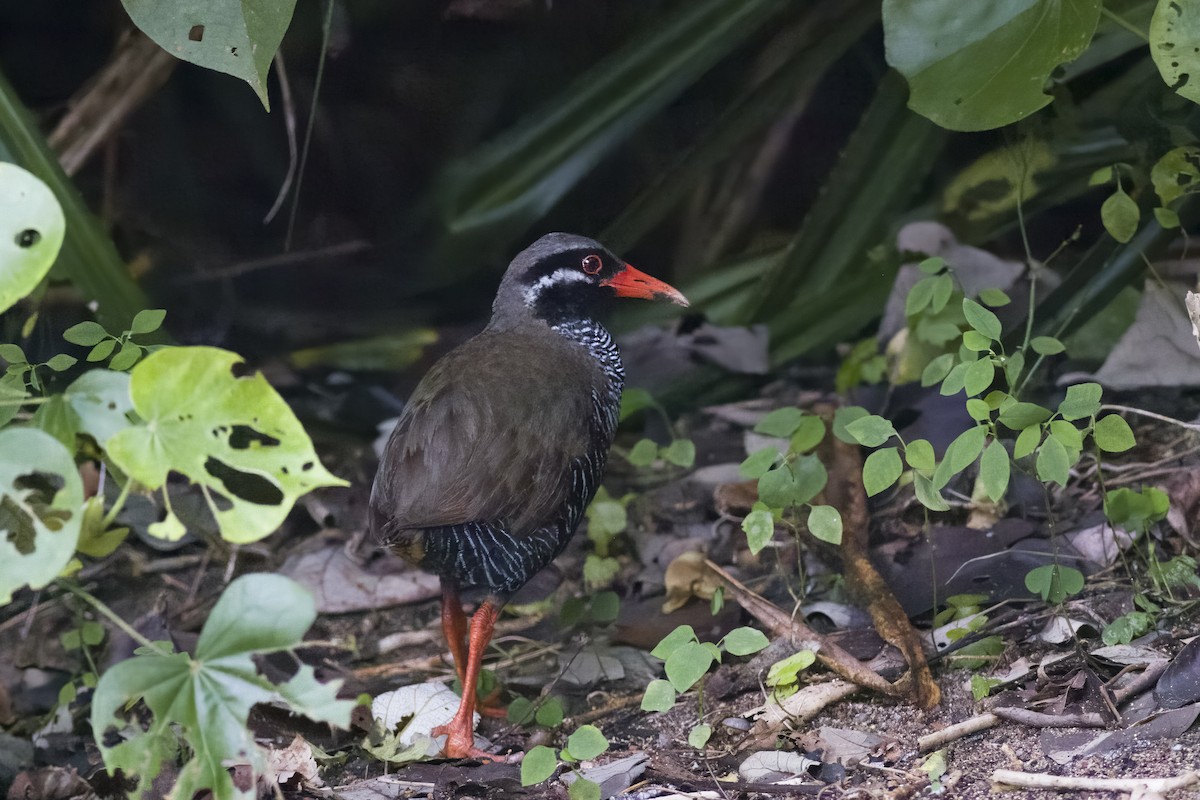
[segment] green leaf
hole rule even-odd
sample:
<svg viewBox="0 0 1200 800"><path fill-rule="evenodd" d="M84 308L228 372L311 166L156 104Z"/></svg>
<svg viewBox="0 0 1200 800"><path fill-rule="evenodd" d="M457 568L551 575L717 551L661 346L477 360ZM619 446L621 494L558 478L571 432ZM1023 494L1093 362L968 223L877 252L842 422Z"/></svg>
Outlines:
<svg viewBox="0 0 1200 800"><path fill-rule="evenodd" d="M569 800L601 800L601 786L593 781L582 777L579 777L569 785L568 796Z"/></svg>
<svg viewBox="0 0 1200 800"><path fill-rule="evenodd" d="M855 420L846 425L846 431L858 444L868 447L877 447L883 444L897 433L890 421L877 415L868 415Z"/></svg>
<svg viewBox="0 0 1200 800"><path fill-rule="evenodd" d="M1032 339L1030 343L1031 348L1037 353L1041 355L1054 355L1064 352L1065 348L1061 341L1053 337L1047 336L1039 336Z"/></svg>
<svg viewBox="0 0 1200 800"><path fill-rule="evenodd" d="M1163 207L1167 206L1180 197L1193 192L1200 186L1200 147L1192 146L1173 148L1162 156L1153 166L1151 172L1151 181Z"/></svg>
<svg viewBox="0 0 1200 800"><path fill-rule="evenodd" d="M767 686L772 687L789 685L797 682L799 672L806 669L814 663L816 659L814 651L803 649L773 664L769 669L765 681Z"/></svg>
<svg viewBox="0 0 1200 800"><path fill-rule="evenodd" d="M1008 356L1004 364L1004 370L1005 378L1009 387L1012 388L1018 386L1019 378L1025 366L1025 354L1021 351L1017 351Z"/></svg>
<svg viewBox="0 0 1200 800"><path fill-rule="evenodd" d="M800 424L792 435L789 445L790 451L798 453L802 453L812 450L824 439L826 428L824 421L816 415L808 414L802 419Z"/></svg>
<svg viewBox="0 0 1200 800"><path fill-rule="evenodd" d="M647 686L641 704L641 710L648 711L664 712L670 710L674 705L676 698L676 692L671 683L665 680L657 679L651 681Z"/></svg>
<svg viewBox="0 0 1200 800"><path fill-rule="evenodd" d="M99 344L107 336L107 332L99 323L92 321L85 321L70 327L64 331L63 337L67 342L83 346L91 346Z"/></svg>
<svg viewBox="0 0 1200 800"><path fill-rule="evenodd" d="M165 319L166 311L162 309L144 309L135 316L131 324L130 331L133 334L147 334L159 329Z"/></svg>
<svg viewBox="0 0 1200 800"><path fill-rule="evenodd" d="M1043 442L1038 452L1036 463L1036 472L1039 479L1044 482L1054 481L1065 487L1069 479L1070 460L1066 450L1059 440L1048 436Z"/></svg>
<svg viewBox="0 0 1200 800"><path fill-rule="evenodd" d="M828 474L822 462L814 455L806 455L796 459L790 467L795 479L791 504L798 505L808 502L825 488L828 480Z"/></svg>
<svg viewBox="0 0 1200 800"><path fill-rule="evenodd" d="M116 339L105 339L93 347L88 354L86 358L87 362L97 362L102 361L110 356L118 343Z"/></svg>
<svg viewBox="0 0 1200 800"><path fill-rule="evenodd" d="M8 374L0 375L0 427L4 426L14 418L28 397L22 374Z"/></svg>
<svg viewBox="0 0 1200 800"><path fill-rule="evenodd" d="M627 511L624 504L619 500L612 498L604 487L602 486L585 512L588 522L587 532L589 539L595 542L607 544L611 539L625 530L628 523Z"/></svg>
<svg viewBox="0 0 1200 800"><path fill-rule="evenodd" d="M748 456L740 465L739 474L745 479L758 479L774 466L779 459L779 451L774 447L766 447Z"/></svg>
<svg viewBox="0 0 1200 800"><path fill-rule="evenodd" d="M991 415L991 408L988 403L983 400L976 398L971 398L966 401L966 409L969 416L976 421L983 422L989 420Z"/></svg>
<svg viewBox="0 0 1200 800"><path fill-rule="evenodd" d="M75 450L75 437L79 430L80 420L63 395L58 394L47 397L45 402L38 406L32 419L33 426L49 434L70 450Z"/></svg>
<svg viewBox="0 0 1200 800"><path fill-rule="evenodd" d="M995 373L994 363L990 357L983 357L967 365L963 375L964 389L969 397L978 395L987 390L994 381Z"/></svg>
<svg viewBox="0 0 1200 800"><path fill-rule="evenodd" d="M1076 594L1082 590L1084 585L1084 577L1079 570L1054 564L1047 564L1032 570L1026 575L1025 584L1030 591L1041 596L1044 601L1057 605L1068 597Z"/></svg>
<svg viewBox="0 0 1200 800"><path fill-rule="evenodd" d="M835 410L832 429L836 438L848 444L858 444L857 440L847 432L846 426L860 418L869 416L869 412L861 406L845 406Z"/></svg>
<svg viewBox="0 0 1200 800"><path fill-rule="evenodd" d="M759 497L768 507L783 508L793 504L793 497L797 495L795 476L787 464L782 464L766 472L758 481L758 491Z"/></svg>
<svg viewBox="0 0 1200 800"><path fill-rule="evenodd" d="M932 386L945 379L955 365L956 360L954 355L948 353L936 357L927 364L922 373L921 382L922 387Z"/></svg>
<svg viewBox="0 0 1200 800"><path fill-rule="evenodd" d="M65 220L62 208L50 188L30 172L4 160L0 165L0 313L4 312L35 289L46 275L57 258L65 236ZM6 361L14 362L1 354Z"/></svg>
<svg viewBox="0 0 1200 800"><path fill-rule="evenodd" d="M1153 214L1157 222L1162 228L1170 230L1181 227L1181 221L1176 211L1169 209L1156 206L1153 210Z"/></svg>
<svg viewBox="0 0 1200 800"><path fill-rule="evenodd" d="M707 743L711 736L712 730L711 726L704 724L697 724L690 732L688 738L688 742L690 746L696 749L703 749Z"/></svg>
<svg viewBox="0 0 1200 800"><path fill-rule="evenodd" d="M128 370L135 365L141 356L143 351L140 346L132 342L127 341L122 344L120 349L112 359L109 365L110 369L121 371Z"/></svg>
<svg viewBox="0 0 1200 800"><path fill-rule="evenodd" d="M690 439L675 439L666 447L662 449L661 456L669 463L684 468L691 468L695 462L696 450L694 442Z"/></svg>
<svg viewBox="0 0 1200 800"><path fill-rule="evenodd" d="M905 303L905 311L907 316L914 316L930 305L933 297L934 285L938 278L929 276L919 280L908 292Z"/></svg>
<svg viewBox="0 0 1200 800"><path fill-rule="evenodd" d="M929 472L935 469L936 463L934 451L930 442L925 439L918 439L908 443L905 449L905 459L911 468Z"/></svg>
<svg viewBox="0 0 1200 800"><path fill-rule="evenodd" d="M121 0L135 25L167 52L177 58L245 80L255 92L265 108L270 109L267 87L268 71L292 18L296 0L183 0L179 3L164 4L151 0Z"/></svg>
<svg viewBox="0 0 1200 800"><path fill-rule="evenodd" d="M79 430L90 435L104 448L111 436L131 426L130 416L133 412L133 404L129 394L130 378L129 374L103 369L91 369L80 376L63 393L63 397L77 415Z"/></svg>
<svg viewBox="0 0 1200 800"><path fill-rule="evenodd" d="M1200 82L1196 79L1200 74L1200 11L1194 4L1177 0L1159 0L1150 24L1150 52L1164 82L1181 96L1195 103L1200 103Z"/></svg>
<svg viewBox="0 0 1200 800"><path fill-rule="evenodd" d="M1021 431L1039 425L1049 419L1053 414L1050 410L1033 403L1019 402L1000 412L998 420L1007 427L1015 431Z"/></svg>
<svg viewBox="0 0 1200 800"><path fill-rule="evenodd" d="M1136 532L1145 532L1154 523L1166 518L1169 508L1169 499L1165 493L1158 489L1148 488L1140 492L1123 487L1104 493L1104 514L1112 525Z"/></svg>
<svg viewBox="0 0 1200 800"><path fill-rule="evenodd" d="M962 340L964 347L973 352L988 352L991 348L992 340L974 330L964 332Z"/></svg>
<svg viewBox="0 0 1200 800"><path fill-rule="evenodd" d="M573 758L580 760L591 760L600 755L608 749L609 743L602 733L596 726L588 724L579 727L567 740L566 748Z"/></svg>
<svg viewBox="0 0 1200 800"><path fill-rule="evenodd" d="M51 370L57 372L62 372L74 366L79 361L75 357L64 354L56 354L48 360L45 364Z"/></svg>
<svg viewBox="0 0 1200 800"><path fill-rule="evenodd" d="M957 395L966 385L967 368L974 362L966 363L960 361L950 369L937 392L944 397L948 397L951 395Z"/></svg>
<svg viewBox="0 0 1200 800"><path fill-rule="evenodd" d="M232 581L212 610L200 634L194 657L185 653L137 656L117 664L102 674L93 697L91 722L104 763L110 771L119 769L147 790L165 760L175 756L177 729L188 742L203 742L180 769L174 790L187 797L207 788L221 798L254 798L255 777L263 773L267 760L246 726L250 708L257 703L280 702L312 720L348 728L353 701L335 699L341 681L318 684L312 667L305 665L286 683L275 685L260 674L254 656L296 647L316 617L314 598L306 589L288 578L273 574L249 574ZM246 791L237 790L225 765L234 761L251 766L250 780ZM132 708L140 698L152 716L147 717Z"/></svg>
<svg viewBox="0 0 1200 800"><path fill-rule="evenodd" d="M940 313L947 305L954 292L955 288L954 281L950 274L946 273L938 276L935 280L932 297L930 304L931 311L936 314Z"/></svg>
<svg viewBox="0 0 1200 800"><path fill-rule="evenodd" d="M896 446L873 451L865 460L863 466L863 484L868 496L874 496L892 486L899 478L903 471L903 465Z"/></svg>
<svg viewBox="0 0 1200 800"><path fill-rule="evenodd" d="M651 652L651 655L664 661L677 650L686 644L699 642L691 625L680 625L661 640Z"/></svg>
<svg viewBox="0 0 1200 800"><path fill-rule="evenodd" d="M543 745L537 745L529 750L524 756L521 763L521 786L528 786L542 783L550 778L557 768L559 763L555 750Z"/></svg>
<svg viewBox="0 0 1200 800"><path fill-rule="evenodd" d="M674 650L666 660L665 665L666 676L676 691L682 693L687 691L703 677L714 661L712 653L699 642L688 642Z"/></svg>
<svg viewBox="0 0 1200 800"><path fill-rule="evenodd" d="M130 393L135 411L145 423L118 432L108 440L108 455L132 478L152 490L164 486L169 472L177 472L202 487L205 493L222 499L209 505L225 539L237 543L253 542L272 533L282 522L299 496L318 487L349 485L323 469L299 420L260 374L236 378L241 359L235 353L208 347L174 347L155 352L138 364L131 376Z"/></svg>
<svg viewBox="0 0 1200 800"><path fill-rule="evenodd" d="M511 724L516 725L526 725L534 720L535 710L532 702L527 698L519 696L509 703L506 712L506 721Z"/></svg>
<svg viewBox="0 0 1200 800"><path fill-rule="evenodd" d="M549 697L537 708L535 718L538 725L549 728L554 728L561 725L564 719L564 710L561 701L554 697Z"/></svg>
<svg viewBox="0 0 1200 800"><path fill-rule="evenodd" d="M918 472L913 474L915 495L921 504L932 511L949 511L949 505L934 486L932 481L924 475Z"/></svg>
<svg viewBox="0 0 1200 800"><path fill-rule="evenodd" d="M818 539L836 545L841 543L843 531L843 523L840 513L835 507L826 505L816 505L811 507L807 523L810 533Z"/></svg>
<svg viewBox="0 0 1200 800"><path fill-rule="evenodd" d="M1091 417L1099 412L1101 403L1102 387L1096 383L1074 384L1068 387L1065 396L1058 409L1059 414L1066 420L1072 421Z"/></svg>
<svg viewBox="0 0 1200 800"><path fill-rule="evenodd" d="M619 421L623 421L640 411L657 405L650 392L641 388L634 387L632 388L625 388L622 394Z"/></svg>
<svg viewBox="0 0 1200 800"><path fill-rule="evenodd" d="M1035 424L1022 430L1017 437L1014 447L1013 458L1016 459L1024 458L1034 452L1041 440L1042 430L1040 426Z"/></svg>
<svg viewBox="0 0 1200 800"><path fill-rule="evenodd" d="M752 0L731 4L724 0L702 0L674 6L671 14L656 16L641 36L635 36L583 74L490 143L451 165L440 180L439 193L445 226L455 234L484 229L519 231L547 212L566 192L645 122L687 90L705 73L787 6L774 0Z"/></svg>
<svg viewBox="0 0 1200 800"><path fill-rule="evenodd" d="M620 570L620 565L617 559L609 556L600 556L595 553L589 553L585 559L583 569L583 576L585 584L590 588L609 586Z"/></svg>
<svg viewBox="0 0 1200 800"><path fill-rule="evenodd" d="M1003 291L997 288L984 288L979 292L978 297L981 302L990 307L1002 307L1011 303L1011 298Z"/></svg>
<svg viewBox="0 0 1200 800"><path fill-rule="evenodd" d="M1125 614L1109 623L1102 631L1102 641L1107 645L1128 644L1151 630L1154 624L1154 616L1142 611L1133 611Z"/></svg>
<svg viewBox="0 0 1200 800"><path fill-rule="evenodd" d="M998 341L1002 334L1002 329L999 321L995 314L971 298L964 298L962 305L964 315L969 325L976 331L992 340Z"/></svg>
<svg viewBox="0 0 1200 800"><path fill-rule="evenodd" d="M0 345L0 358L11 365L22 365L28 363L26 355L18 345L5 343ZM4 162L0 162L1 167Z"/></svg>
<svg viewBox="0 0 1200 800"><path fill-rule="evenodd" d="M1077 455L1082 449L1082 433L1072 424L1062 420L1052 420L1049 425L1049 434L1060 442L1069 452L1074 451Z"/></svg>
<svg viewBox="0 0 1200 800"><path fill-rule="evenodd" d="M1088 187L1093 187L1103 185L1114 181L1115 171L1113 165L1103 167L1099 168L1094 171L1089 178L1088 183Z"/></svg>
<svg viewBox="0 0 1200 800"><path fill-rule="evenodd" d="M1101 6L1099 0L1068 2L1057 0L996 0L986 3L965 5L955 0L884 0L883 17L887 62L907 78L911 91L909 107L944 127L959 131L989 130L1021 120L1052 101L1043 91L1054 69L1077 58L1086 48L1098 23Z"/></svg>
<svg viewBox="0 0 1200 800"><path fill-rule="evenodd" d="M946 265L944 258L940 257L932 257L922 260L918 265L918 269L923 273L931 275L935 275L945 269Z"/></svg>
<svg viewBox="0 0 1200 800"><path fill-rule="evenodd" d="M806 413L797 407L783 407L770 412L755 426L754 431L765 435L786 438L790 437L800 426Z"/></svg>
<svg viewBox="0 0 1200 800"><path fill-rule="evenodd" d="M1116 453L1124 452L1135 446L1136 442L1133 432L1127 422L1117 414L1109 414L1096 420L1092 435L1096 444L1102 451Z"/></svg>
<svg viewBox="0 0 1200 800"><path fill-rule="evenodd" d="M979 425L968 429L957 436L946 449L943 459L938 465L933 475L933 486L939 490L945 486L953 476L961 472L979 456L986 440L987 426Z"/></svg>
<svg viewBox="0 0 1200 800"><path fill-rule="evenodd" d="M1008 455L1002 444L996 440L992 440L984 450L980 462L980 469L979 476L982 487L992 502L999 503L1006 493L1010 477L1010 463Z"/></svg>
<svg viewBox="0 0 1200 800"><path fill-rule="evenodd" d="M1140 213L1137 203L1119 186L1106 200L1101 206L1101 219L1105 228L1111 236L1119 242L1124 243L1129 242L1137 231Z"/></svg>
<svg viewBox="0 0 1200 800"><path fill-rule="evenodd" d="M742 528L747 537L747 545L752 554L756 554L771 541L774 535L774 518L769 508L763 507L752 511L743 519Z"/></svg>
<svg viewBox="0 0 1200 800"><path fill-rule="evenodd" d="M592 596L590 604L591 616L594 621L600 623L609 623L616 620L619 614L620 606L620 599L616 593L610 590L597 592Z"/></svg>
<svg viewBox="0 0 1200 800"><path fill-rule="evenodd" d="M770 642L766 636L758 629L744 626L732 630L723 637L721 644L728 653L737 656L746 656L760 651L768 646Z"/></svg>
<svg viewBox="0 0 1200 800"><path fill-rule="evenodd" d="M643 438L636 443L630 450L628 454L627 459L632 465L642 467L648 466L654 462L658 455L658 445L651 439Z"/></svg>

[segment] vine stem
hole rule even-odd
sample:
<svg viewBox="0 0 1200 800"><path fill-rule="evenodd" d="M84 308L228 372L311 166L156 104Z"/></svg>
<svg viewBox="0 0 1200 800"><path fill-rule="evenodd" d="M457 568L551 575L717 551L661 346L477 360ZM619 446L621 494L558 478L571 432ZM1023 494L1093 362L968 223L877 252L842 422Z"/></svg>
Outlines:
<svg viewBox="0 0 1200 800"><path fill-rule="evenodd" d="M127 476L126 481L113 505L103 518L102 523L101 530L106 529L113 523L123 507L131 491L133 480Z"/></svg>
<svg viewBox="0 0 1200 800"><path fill-rule="evenodd" d="M1170 417L1146 410L1122 405L1105 404L1101 406L1101 410L1136 414L1180 427L1192 431L1200 431L1200 423L1189 423Z"/></svg>
<svg viewBox="0 0 1200 800"><path fill-rule="evenodd" d="M142 634L99 599L85 590L66 581L58 581L61 587L83 600L104 616L136 642L162 656L173 655L158 644L150 640Z"/></svg>

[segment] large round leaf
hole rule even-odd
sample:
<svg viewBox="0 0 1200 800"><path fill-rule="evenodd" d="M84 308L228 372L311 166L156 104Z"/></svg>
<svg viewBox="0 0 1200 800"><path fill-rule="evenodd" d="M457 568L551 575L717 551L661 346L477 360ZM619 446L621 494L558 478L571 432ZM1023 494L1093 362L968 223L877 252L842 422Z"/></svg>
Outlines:
<svg viewBox="0 0 1200 800"><path fill-rule="evenodd" d="M129 388L134 408L144 423L114 433L107 443L109 455L131 478L152 489L162 487L171 471L183 474L203 488L224 539L240 543L258 540L272 533L282 522L298 497L314 488L347 484L323 469L305 432L289 407L260 374L237 377L243 363L238 354L210 347L170 347L151 354L133 369Z"/></svg>
<svg viewBox="0 0 1200 800"><path fill-rule="evenodd" d="M82 521L83 489L72 455L54 437L35 429L11 429L0 432L0 606L10 602L14 591L26 585L36 589L45 586L61 572L75 551Z"/></svg>
<svg viewBox="0 0 1200 800"><path fill-rule="evenodd" d="M65 233L65 221L61 206L49 188L31 173L11 163L0 162L0 313L34 290L53 264L61 247Z"/></svg>
<svg viewBox="0 0 1200 800"><path fill-rule="evenodd" d="M1151 22L1150 31L1150 52L1165 82L1182 96L1200 104L1200 8L1196 3L1177 0L1159 0Z"/></svg>
<svg viewBox="0 0 1200 800"><path fill-rule="evenodd" d="M959 0L883 0L883 14L887 62L905 76L911 89L910 107L945 128L966 131L987 130L1018 121L1048 104L1052 99L1042 91L1053 69L1078 57L1090 42L1100 15L1102 0L988 0L984 2L963 2Z"/></svg>

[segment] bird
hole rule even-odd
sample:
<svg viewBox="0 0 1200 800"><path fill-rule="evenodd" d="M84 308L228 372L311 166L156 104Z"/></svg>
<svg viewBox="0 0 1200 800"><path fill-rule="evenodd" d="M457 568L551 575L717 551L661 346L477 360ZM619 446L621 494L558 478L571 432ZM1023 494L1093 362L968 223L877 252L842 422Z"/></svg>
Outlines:
<svg viewBox="0 0 1200 800"><path fill-rule="evenodd" d="M597 319L612 298L642 298L689 305L684 295L672 286L632 267L595 240L578 235L550 232L516 255L502 276L486 328L436 361L414 389L384 447L369 502L369 529L375 541L420 568L440 576L442 626L463 691L454 718L431 733L447 737L442 753L448 758L498 759L474 745L476 686L483 656L504 603L523 585L560 555L578 526L601 481L617 425L625 375L620 352L610 333ZM468 627L460 592L484 592Z"/></svg>

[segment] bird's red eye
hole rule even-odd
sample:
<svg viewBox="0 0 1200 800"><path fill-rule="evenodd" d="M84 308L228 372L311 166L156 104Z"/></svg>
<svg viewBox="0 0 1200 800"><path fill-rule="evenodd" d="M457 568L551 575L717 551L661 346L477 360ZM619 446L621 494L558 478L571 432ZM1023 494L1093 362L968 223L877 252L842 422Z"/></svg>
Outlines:
<svg viewBox="0 0 1200 800"><path fill-rule="evenodd" d="M595 275L602 269L602 259L598 256L593 254L587 256L582 260L581 267L584 272L590 275Z"/></svg>

